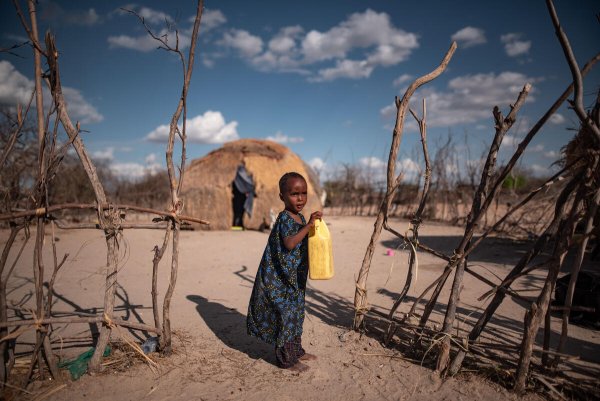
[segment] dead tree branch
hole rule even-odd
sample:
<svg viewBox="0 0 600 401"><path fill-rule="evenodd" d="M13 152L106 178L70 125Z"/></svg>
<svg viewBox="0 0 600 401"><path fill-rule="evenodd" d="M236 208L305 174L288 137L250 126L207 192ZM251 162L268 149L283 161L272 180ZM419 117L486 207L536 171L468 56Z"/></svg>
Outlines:
<svg viewBox="0 0 600 401"><path fill-rule="evenodd" d="M396 98L395 102L397 109L396 123L393 132L393 137L388 160L387 181L386 193L381 203L379 211L374 225L374 229L361 266L356 283L354 302L355 314L353 327L356 331L361 327L364 315L367 309L367 296L366 284L375 245L380 235L383 224L390 208L393 197L402 177L402 173L395 177L395 169L398 152L403 133L404 121L411 97L418 88L436 78L446 69L457 47L455 42L453 42L439 66L431 72L415 80L407 89L401 101Z"/></svg>
<svg viewBox="0 0 600 401"><path fill-rule="evenodd" d="M425 167L424 180L422 194L420 202L416 212L411 221L411 225L410 230L413 236L408 241L410 249L409 267L405 284L397 299L390 310L388 317L390 321L384 341L386 345L390 340L394 333L396 328L393 320L393 316L407 294L411 286L413 275L417 281L417 249L419 241L418 229L422 221L422 214L428 197L431 175L431 166L427 147L426 134L426 102L423 98L422 105L423 113L420 119L411 108L410 111L418 124L421 138ZM384 229L387 229L387 218L384 221Z"/></svg>
<svg viewBox="0 0 600 401"><path fill-rule="evenodd" d="M194 217L182 215L179 215L173 212L165 211L132 205L124 205L104 203L99 206L95 204L65 203L66 204L54 205L33 210L22 211L5 214L0 215L0 221L7 220L13 220L27 217L47 215L57 211L71 209L79 209L100 210L104 211L113 209L117 209L121 211L128 211L128 210L150 214L154 214L168 218L192 222L207 225L211 224L207 221Z"/></svg>
<svg viewBox="0 0 600 401"><path fill-rule="evenodd" d="M575 187L577 181L571 180L562 191L556 202L554 217L552 221L543 233L534 244L531 250L523 257L506 277L498 288L501 289L508 288L515 279L519 277L529 262L538 255L541 250L546 245L550 238L551 233L557 228L558 222L564 212L563 208L571 192ZM530 130L524 139L520 142L516 151L505 168L500 174L491 191L495 192L515 164L526 147L537 133L568 97L573 90L575 84L571 83ZM498 291L469 334L469 341L475 341L479 336L503 300L505 295L504 291ZM453 360L447 373L452 375L458 372L466 354L465 350L459 350ZM582 76L586 75L600 59L600 54L597 54L585 64L581 72Z"/></svg>
<svg viewBox="0 0 600 401"><path fill-rule="evenodd" d="M552 0L546 0L546 4L549 11L552 22L555 28L555 32L557 36L570 69L572 75L574 86L574 99L572 103L574 110L580 121L594 133L595 137L596 145L600 145L600 129L585 111L583 104L583 81L581 73L567 36L561 26Z"/></svg>
<svg viewBox="0 0 600 401"><path fill-rule="evenodd" d="M517 113L524 103L531 88L531 84L525 84L516 101L511 107L509 114L504 118L498 107L494 108L494 116L496 124L496 133L486 161L479 186L474 196L471 210L469 214L465 234L455 252L455 261L449 263L443 276L448 277L452 269L456 267L455 275L442 329L444 337L441 343L441 349L438 359L437 371L441 371L445 369L448 362L450 347L449 335L453 325L459 296L462 286L462 281L466 260L464 254L471 241L478 223L487 210L495 193L489 191L490 182L494 171L498 152L504 136L515 122ZM421 326L425 325L444 283L445 277L438 285L426 307L420 322Z"/></svg>

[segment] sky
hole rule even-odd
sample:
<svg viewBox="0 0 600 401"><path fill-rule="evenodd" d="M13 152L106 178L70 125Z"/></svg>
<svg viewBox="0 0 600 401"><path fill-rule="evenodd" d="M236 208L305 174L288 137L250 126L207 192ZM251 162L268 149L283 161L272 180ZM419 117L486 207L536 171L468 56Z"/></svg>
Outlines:
<svg viewBox="0 0 600 401"><path fill-rule="evenodd" d="M478 163L494 135L492 108L497 105L506 114L525 83L534 86L514 126L505 139L498 161L507 161L518 142L572 81L544 1L414 1L390 0L272 1L206 0L188 99L188 161L199 158L229 141L244 138L270 139L284 144L318 170L323 180L334 176L342 165L360 165L379 174L385 170L396 112L393 100L415 79L436 67L454 39L459 46L446 72L413 95L413 108L419 112L421 99L427 100L428 141L431 153L451 135L461 164ZM122 9L135 10L158 35L166 35L172 44L178 30L180 47L187 57L196 5L193 1L146 1L133 4L119 1L38 1L39 32L50 30L56 35L62 83L72 119L81 122L83 140L94 159L106 161L116 175L133 179L165 167L167 129L181 93L183 74L178 57L158 48L158 43L151 39L138 19ZM580 67L600 51L599 1L558 0L554 1L562 25L569 38ZM564 105L531 143L520 166L541 177L552 172L561 147L569 141L578 125L574 112ZM33 58L30 46L0 53L0 106L12 107L28 101L33 85ZM0 49L25 42L27 38L10 1L0 2ZM398 160L407 175L420 169L419 132L409 114ZM600 84L599 66L585 80L584 104L591 107Z"/></svg>

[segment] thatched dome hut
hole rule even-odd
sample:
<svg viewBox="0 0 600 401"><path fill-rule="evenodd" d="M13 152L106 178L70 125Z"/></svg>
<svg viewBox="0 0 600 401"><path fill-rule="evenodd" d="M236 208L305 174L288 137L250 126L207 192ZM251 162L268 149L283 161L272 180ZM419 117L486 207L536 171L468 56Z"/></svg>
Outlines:
<svg viewBox="0 0 600 401"><path fill-rule="evenodd" d="M279 198L278 180L284 173L292 171L300 173L307 179L308 189L308 203L303 213L307 218L311 212L322 209L320 198L321 191L318 180L310 168L295 154L283 145L268 140L242 139L227 143L222 147L211 152L204 157L193 161L185 173L181 196L185 203L184 214L198 217L210 221L210 230L223 230L231 228L234 220L233 203L234 181L240 165L244 166L254 182L254 194L252 215L244 214L243 226L248 229L263 229L271 224L272 216L283 210L283 204Z"/></svg>

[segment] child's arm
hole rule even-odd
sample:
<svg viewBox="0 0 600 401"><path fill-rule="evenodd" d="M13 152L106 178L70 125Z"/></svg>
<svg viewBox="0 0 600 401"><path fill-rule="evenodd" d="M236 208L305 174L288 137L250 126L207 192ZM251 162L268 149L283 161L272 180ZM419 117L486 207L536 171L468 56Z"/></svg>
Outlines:
<svg viewBox="0 0 600 401"><path fill-rule="evenodd" d="M316 211L311 214L310 218L308 223L303 227L294 235L288 236L283 238L283 243L286 249L290 251L296 247L303 239L309 232L310 228L314 226L314 220L322 218L322 212Z"/></svg>

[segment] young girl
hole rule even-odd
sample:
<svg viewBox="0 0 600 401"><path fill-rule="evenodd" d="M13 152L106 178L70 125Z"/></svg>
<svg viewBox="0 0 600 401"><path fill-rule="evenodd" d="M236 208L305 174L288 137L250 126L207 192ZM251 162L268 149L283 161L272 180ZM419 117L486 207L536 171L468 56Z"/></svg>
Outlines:
<svg viewBox="0 0 600 401"><path fill-rule="evenodd" d="M303 176L294 172L283 174L279 181L280 199L284 202L285 210L280 212L272 229L258 269L249 305L247 319L247 329L249 334L275 346L275 354L278 366L300 371L308 369L307 365L302 364L299 360L309 360L317 357L306 353L301 344L302 330L305 312L305 292L308 269L308 244L307 235L315 220L323 217L321 212L312 212L308 224L300 213L307 201L307 183Z"/></svg>

